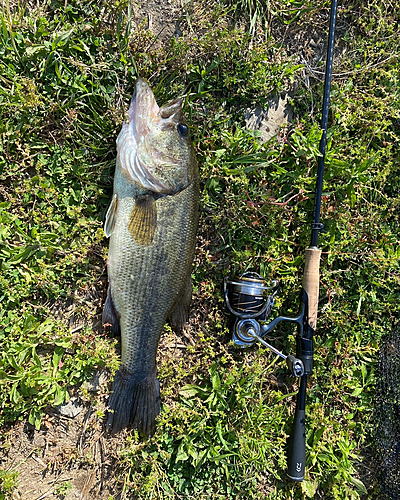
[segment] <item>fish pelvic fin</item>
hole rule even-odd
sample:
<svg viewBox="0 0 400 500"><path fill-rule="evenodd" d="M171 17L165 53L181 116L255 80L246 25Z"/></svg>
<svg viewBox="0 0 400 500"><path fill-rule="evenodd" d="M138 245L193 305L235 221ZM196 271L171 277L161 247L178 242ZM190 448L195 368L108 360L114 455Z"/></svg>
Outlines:
<svg viewBox="0 0 400 500"><path fill-rule="evenodd" d="M112 198L106 213L104 225L104 230L106 237L110 237L113 231L115 226L116 218L118 203L118 199L117 194L113 194Z"/></svg>
<svg viewBox="0 0 400 500"><path fill-rule="evenodd" d="M117 371L115 375L112 389L112 393L109 400L108 409L107 429L109 433L116 434L126 427L130 426L138 430L139 433L145 436L151 436L155 430L155 420L160 412L160 386L155 374L140 380L132 374L122 369Z"/></svg>
<svg viewBox="0 0 400 500"><path fill-rule="evenodd" d="M137 196L135 205L130 215L128 226L129 231L136 242L140 245L147 246L151 244L153 240L157 223L157 209L156 202L152 194Z"/></svg>
<svg viewBox="0 0 400 500"><path fill-rule="evenodd" d="M174 307L174 308L168 318L168 320L172 328L176 333L180 333L183 329L188 320L189 314L190 305L192 297L192 281L191 276L188 281Z"/></svg>
<svg viewBox="0 0 400 500"><path fill-rule="evenodd" d="M102 322L103 326L109 326L112 332L116 335L120 333L119 316L115 308L114 304L112 300L111 292L111 288L109 285L107 292L107 297L104 306L102 316Z"/></svg>

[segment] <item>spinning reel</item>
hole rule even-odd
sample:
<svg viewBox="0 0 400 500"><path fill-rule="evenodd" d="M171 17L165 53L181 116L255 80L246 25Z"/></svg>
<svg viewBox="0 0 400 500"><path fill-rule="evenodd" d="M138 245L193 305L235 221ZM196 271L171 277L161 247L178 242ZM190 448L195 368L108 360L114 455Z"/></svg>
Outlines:
<svg viewBox="0 0 400 500"><path fill-rule="evenodd" d="M272 286L266 286L265 282L259 274L254 272L247 272L233 280L225 278L224 283L224 295L227 308L233 317L235 318L232 331L233 340L235 344L244 348L252 345L258 341L285 360L288 367L292 374L296 377L300 377L304 375L305 371L303 361L291 355L286 355L274 347L263 338L279 321L286 320L293 321L298 319L294 318L279 317L268 325L263 325L259 322L265 322L270 315L274 302L274 298L279 288L278 281L273 281Z"/></svg>

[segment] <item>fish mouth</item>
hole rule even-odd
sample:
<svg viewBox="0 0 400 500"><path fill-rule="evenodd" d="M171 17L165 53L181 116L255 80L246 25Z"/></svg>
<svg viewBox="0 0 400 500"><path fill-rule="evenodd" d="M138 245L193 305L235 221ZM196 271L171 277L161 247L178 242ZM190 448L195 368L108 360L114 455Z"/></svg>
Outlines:
<svg viewBox="0 0 400 500"><path fill-rule="evenodd" d="M137 152L139 146L139 142L149 133L151 121L155 119L159 114L160 109L157 103L154 95L147 81L140 77L137 80L128 113L128 122L124 122L123 129L128 127L129 131L129 135L133 140L133 144L128 148L121 147L121 164L126 169L132 180L143 187L143 188L156 193L163 193L168 191L168 186L163 183L152 174L140 161Z"/></svg>
<svg viewBox="0 0 400 500"><path fill-rule="evenodd" d="M168 104L162 107L159 111L160 117L167 121L173 121L177 123L181 120L182 116L182 110L183 100L180 98L174 100Z"/></svg>
<svg viewBox="0 0 400 500"><path fill-rule="evenodd" d="M156 172L165 161L169 161L169 152L157 153L157 147L150 139L152 132L157 129L164 131L171 127L175 128L182 118L182 99L176 99L160 108L148 83L145 79L139 77L136 83L127 118L123 125L121 132L117 140L117 147L122 167L133 181L146 190L161 194L174 194L177 190L176 182L164 175L162 181ZM151 156L158 158L156 164ZM149 154L150 149L154 151L154 155Z"/></svg>
<svg viewBox="0 0 400 500"><path fill-rule="evenodd" d="M140 77L138 77L128 113L129 123L136 138L148 132L150 122L158 115L160 110L153 93L147 81Z"/></svg>
<svg viewBox="0 0 400 500"><path fill-rule="evenodd" d="M171 122L178 123L182 117L182 110L183 100L180 98L174 100L162 107L158 106L154 95L147 81L139 76L136 83L128 114L130 123L134 124L134 128L137 136L146 132L149 127L149 123L157 117L159 117L166 123Z"/></svg>

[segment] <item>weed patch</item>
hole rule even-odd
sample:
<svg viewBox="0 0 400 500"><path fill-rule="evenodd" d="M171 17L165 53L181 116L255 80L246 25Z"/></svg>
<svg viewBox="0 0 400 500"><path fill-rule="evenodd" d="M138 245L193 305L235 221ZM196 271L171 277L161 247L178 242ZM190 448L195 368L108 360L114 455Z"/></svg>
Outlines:
<svg viewBox="0 0 400 500"><path fill-rule="evenodd" d="M390 330L399 313L399 208L400 204L398 36L399 14L392 4L376 0L344 2L339 13L321 218L328 233L321 237L321 294L314 372L309 381L307 435L307 477L301 485L290 484L285 477L285 446L291 423L297 386L280 363L261 348L238 351L230 345L228 319L224 316L222 286L224 276L253 269L282 284L273 313L297 313L304 261L304 248L309 244L322 98L323 45L311 39L315 31L327 33L329 6L326 2L193 2L182 8L176 36L161 44L146 21L135 18L135 6L124 2L67 1L39 5L7 2L0 16L0 347L0 423L4 429L26 419L37 433L45 433L44 418L50 408L61 403L99 368L117 368L116 341L104 333L99 321L106 287L105 266L107 247L101 225L110 195L116 154L115 141L138 74L148 79L160 103L182 95L201 170L201 217L193 279L195 293L189 327L180 337L165 328L160 350L160 376L164 404L155 436L148 441L129 431L120 442L114 496L124 492L128 498L213 498L340 499L376 498L377 485L371 468L376 354L383 335ZM270 96L290 91L294 120L270 142L262 144L257 134L245 129L244 112L251 104L265 106ZM18 470L0 470L3 499L18 487ZM272 340L285 352L294 351L294 331L280 327ZM75 486L67 481L58 485L57 494L67 497ZM98 409L98 426L105 413Z"/></svg>

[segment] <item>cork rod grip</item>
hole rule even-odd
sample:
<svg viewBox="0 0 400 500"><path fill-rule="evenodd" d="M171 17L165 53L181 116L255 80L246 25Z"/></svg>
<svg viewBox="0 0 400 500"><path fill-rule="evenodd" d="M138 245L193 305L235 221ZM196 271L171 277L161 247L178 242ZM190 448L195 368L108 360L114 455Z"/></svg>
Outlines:
<svg viewBox="0 0 400 500"><path fill-rule="evenodd" d="M319 268L320 264L321 250L317 248L310 248L312 247L306 249L306 254L304 274L302 284L304 289L308 296L308 322L310 327L314 330L316 329L319 295Z"/></svg>

